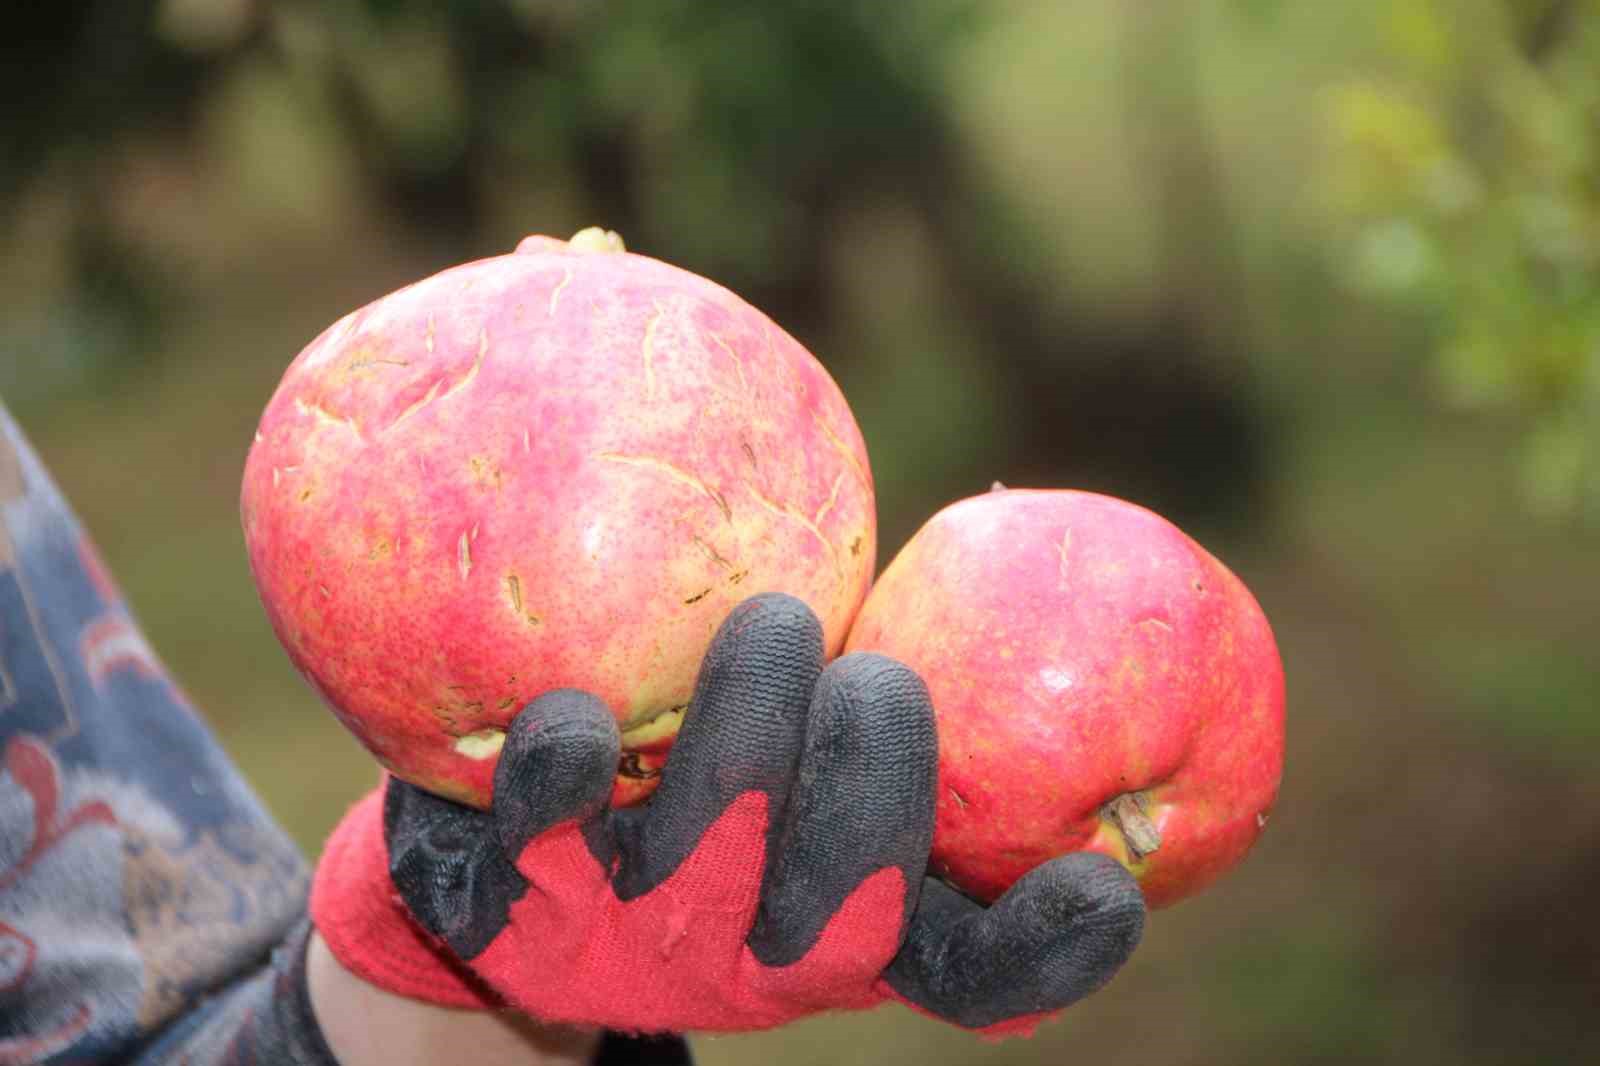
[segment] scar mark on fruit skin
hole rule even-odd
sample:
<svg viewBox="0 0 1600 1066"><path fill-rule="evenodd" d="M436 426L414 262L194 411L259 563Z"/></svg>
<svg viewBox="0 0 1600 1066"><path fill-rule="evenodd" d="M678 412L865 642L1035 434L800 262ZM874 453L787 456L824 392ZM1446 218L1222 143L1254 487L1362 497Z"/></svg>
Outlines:
<svg viewBox="0 0 1600 1066"><path fill-rule="evenodd" d="M871 480L853 452L848 446L819 414L813 413L813 420L828 439L830 443L846 462L849 468L853 470L863 487L871 488Z"/></svg>
<svg viewBox="0 0 1600 1066"><path fill-rule="evenodd" d="M425 335L425 346L428 353L433 354L435 347L435 316L431 313L428 317Z"/></svg>
<svg viewBox="0 0 1600 1066"><path fill-rule="evenodd" d="M463 581L468 579L473 564L471 553L469 533L464 531L458 541L458 570Z"/></svg>
<svg viewBox="0 0 1600 1066"><path fill-rule="evenodd" d="M656 312L647 323L641 347L641 353L646 386L646 398L654 401L656 392L656 378L654 370L654 352L655 334L665 310L657 300L654 304Z"/></svg>
<svg viewBox="0 0 1600 1066"><path fill-rule="evenodd" d="M730 584L735 585L739 584L750 573L749 569L744 569L729 575L728 580Z"/></svg>
<svg viewBox="0 0 1600 1066"><path fill-rule="evenodd" d="M447 390L440 393L446 379L441 378L434 381L425 395L407 408L388 426L384 432L394 429L433 402L450 398L469 386L478 376L488 350L488 339L485 331L480 329L478 350L473 363L464 376ZM431 352L432 321L430 316L429 348Z"/></svg>
<svg viewBox="0 0 1600 1066"><path fill-rule="evenodd" d="M691 605L698 602L703 599L714 590L709 587L683 601L684 605Z"/></svg>
<svg viewBox="0 0 1600 1066"><path fill-rule="evenodd" d="M731 508L725 495L694 474L668 461L652 456L638 456L612 452L596 453L596 458L605 461L652 470L697 490L715 503L722 513L725 520L731 522Z"/></svg>
<svg viewBox="0 0 1600 1066"><path fill-rule="evenodd" d="M530 432L525 428L522 432L522 443L524 452L527 453L531 451Z"/></svg>
<svg viewBox="0 0 1600 1066"><path fill-rule="evenodd" d="M835 478L832 484L829 497L816 513L812 520L813 524L820 528L822 521L835 504L842 481L845 475L842 470Z"/></svg>
<svg viewBox="0 0 1600 1066"><path fill-rule="evenodd" d="M548 314L553 317L556 312L560 297L564 289L573 280L573 272L571 268L566 267L563 278L553 289L550 296L548 308Z"/></svg>
<svg viewBox="0 0 1600 1066"><path fill-rule="evenodd" d="M331 598L331 591L324 585L319 584L318 589L324 598Z"/></svg>
<svg viewBox="0 0 1600 1066"><path fill-rule="evenodd" d="M383 366L406 367L410 365L409 361L397 360L374 357L356 357L348 364L347 369L352 371L375 366Z"/></svg>
<svg viewBox="0 0 1600 1066"><path fill-rule="evenodd" d="M1068 555L1071 547L1073 532L1070 526L1065 530L1061 541L1057 549L1059 562L1058 567L1058 589L1066 590L1069 582L1068 575L1069 566Z"/></svg>
<svg viewBox="0 0 1600 1066"><path fill-rule="evenodd" d="M508 574L506 580L507 595L513 611L520 616L530 625L539 625L542 621L538 616L530 612L525 612L520 579L516 574ZM516 684L514 674L508 684Z"/></svg>
<svg viewBox="0 0 1600 1066"><path fill-rule="evenodd" d="M709 335L713 341L725 351L734 364L742 393L748 396L750 391L745 374L743 361L733 349L719 333L712 331Z"/></svg>
<svg viewBox="0 0 1600 1066"><path fill-rule="evenodd" d="M969 805L968 801L957 791L952 787L946 789L962 811L966 810Z"/></svg>
<svg viewBox="0 0 1600 1066"><path fill-rule="evenodd" d="M387 428L391 430L407 420L437 398L443 379L438 379L432 385L424 396L404 410Z"/></svg>
<svg viewBox="0 0 1600 1066"><path fill-rule="evenodd" d="M439 399L443 400L448 399L462 391L474 382L480 371L488 351L489 343L486 330L480 327L477 351L472 365L462 379L441 395Z"/></svg>
<svg viewBox="0 0 1600 1066"><path fill-rule="evenodd" d="M502 486L503 476L501 468L484 457L472 456L469 460L469 467L475 480L481 483L490 484L498 491Z"/></svg>
<svg viewBox="0 0 1600 1066"><path fill-rule="evenodd" d="M344 427L353 433L360 440L363 436L360 427L353 418L335 413L320 404L308 402L302 398L295 398L294 403L296 409L301 415L315 417L319 423Z"/></svg>
<svg viewBox="0 0 1600 1066"><path fill-rule="evenodd" d="M1141 620L1138 624L1142 626L1152 626L1169 633L1173 631L1173 626L1168 622L1162 619L1154 617L1150 617Z"/></svg>
<svg viewBox="0 0 1600 1066"><path fill-rule="evenodd" d="M720 554L715 547L696 535L691 535L692 542L704 552L713 563L727 569L732 569L732 563Z"/></svg>
<svg viewBox="0 0 1600 1066"><path fill-rule="evenodd" d="M781 505L763 496L750 482L746 481L745 485L751 496L764 508L775 514L793 521L809 531L826 547L836 570L842 577L843 572L838 549L823 533L813 521L798 511L791 505L785 504Z"/></svg>

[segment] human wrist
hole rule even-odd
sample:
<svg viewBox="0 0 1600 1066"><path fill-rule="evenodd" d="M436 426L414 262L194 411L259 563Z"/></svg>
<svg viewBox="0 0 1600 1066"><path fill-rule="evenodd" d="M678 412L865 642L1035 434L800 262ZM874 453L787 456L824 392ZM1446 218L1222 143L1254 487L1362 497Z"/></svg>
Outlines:
<svg viewBox="0 0 1600 1066"><path fill-rule="evenodd" d="M544 1025L529 1017L509 1011L467 1010L441 1006L403 997L362 980L339 962L318 933L313 932L307 947L306 972L309 997L318 1024L340 1066L414 1066L458 1060L463 1047L471 1047L475 1066L578 1066L592 1061L601 1038L596 1030Z"/></svg>

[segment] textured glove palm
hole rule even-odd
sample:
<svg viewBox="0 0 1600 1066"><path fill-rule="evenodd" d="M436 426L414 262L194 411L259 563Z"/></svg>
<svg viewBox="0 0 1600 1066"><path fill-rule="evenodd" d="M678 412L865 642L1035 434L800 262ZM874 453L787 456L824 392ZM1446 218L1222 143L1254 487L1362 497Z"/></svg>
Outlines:
<svg viewBox="0 0 1600 1066"><path fill-rule="evenodd" d="M497 768L492 814L465 809L394 780L355 808L336 831L317 872L312 913L336 957L370 981L406 995L457 1006L512 1006L545 1020L633 1031L748 1030L774 1026L820 1010L870 1007L892 997L967 1027L1018 1030L1100 986L1132 951L1144 921L1138 890L1120 866L1096 856L1073 856L1038 869L988 911L923 876L932 833L937 767L935 730L925 687L910 670L878 655L850 655L824 670L820 625L803 603L772 594L752 599L729 615L703 665L694 698L654 799L647 807L613 811L605 807L620 748L615 720L595 698L569 689L538 698L514 720Z"/></svg>

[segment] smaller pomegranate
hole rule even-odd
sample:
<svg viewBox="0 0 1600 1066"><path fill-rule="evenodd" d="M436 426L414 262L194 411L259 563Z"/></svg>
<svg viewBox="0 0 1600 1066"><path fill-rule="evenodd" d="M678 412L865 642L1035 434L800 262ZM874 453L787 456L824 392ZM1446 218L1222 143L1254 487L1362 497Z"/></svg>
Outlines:
<svg viewBox="0 0 1600 1066"><path fill-rule="evenodd" d="M940 777L933 868L943 879L980 900L991 901L1031 868L1064 853L1089 849L1115 857L1137 877L1150 907L1165 906L1200 890L1241 860L1268 822L1282 771L1285 692L1280 656L1264 614L1241 580L1174 525L1149 510L1108 496L1066 490L1006 490L997 490L944 508L913 537L881 576L853 625L846 649L884 652L916 670L928 685L938 719Z"/></svg>

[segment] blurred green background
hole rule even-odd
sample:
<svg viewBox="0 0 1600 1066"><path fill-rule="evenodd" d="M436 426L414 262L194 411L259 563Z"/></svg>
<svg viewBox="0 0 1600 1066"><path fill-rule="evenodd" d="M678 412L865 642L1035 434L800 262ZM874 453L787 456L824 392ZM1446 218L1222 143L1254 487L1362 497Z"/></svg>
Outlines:
<svg viewBox="0 0 1600 1066"><path fill-rule="evenodd" d="M846 390L868 441L879 489L884 561L939 505L990 485L1094 487L1173 517L1245 577L1275 624L1290 681L1288 766L1278 815L1249 862L1206 895L1153 917L1142 949L1112 985L1027 1042L988 1044L896 1010L696 1043L705 1063L1593 1062L1600 998L1600 790L1594 778L1600 741L1600 77L1600 11L1570 0L1352 0L749 2L106 0L13 7L1 47L0 389L103 548L158 648L308 854L376 771L288 668L253 597L236 516L238 479L257 416L291 356L344 311L447 265L597 223L622 231L631 247L725 282L815 350Z"/></svg>

